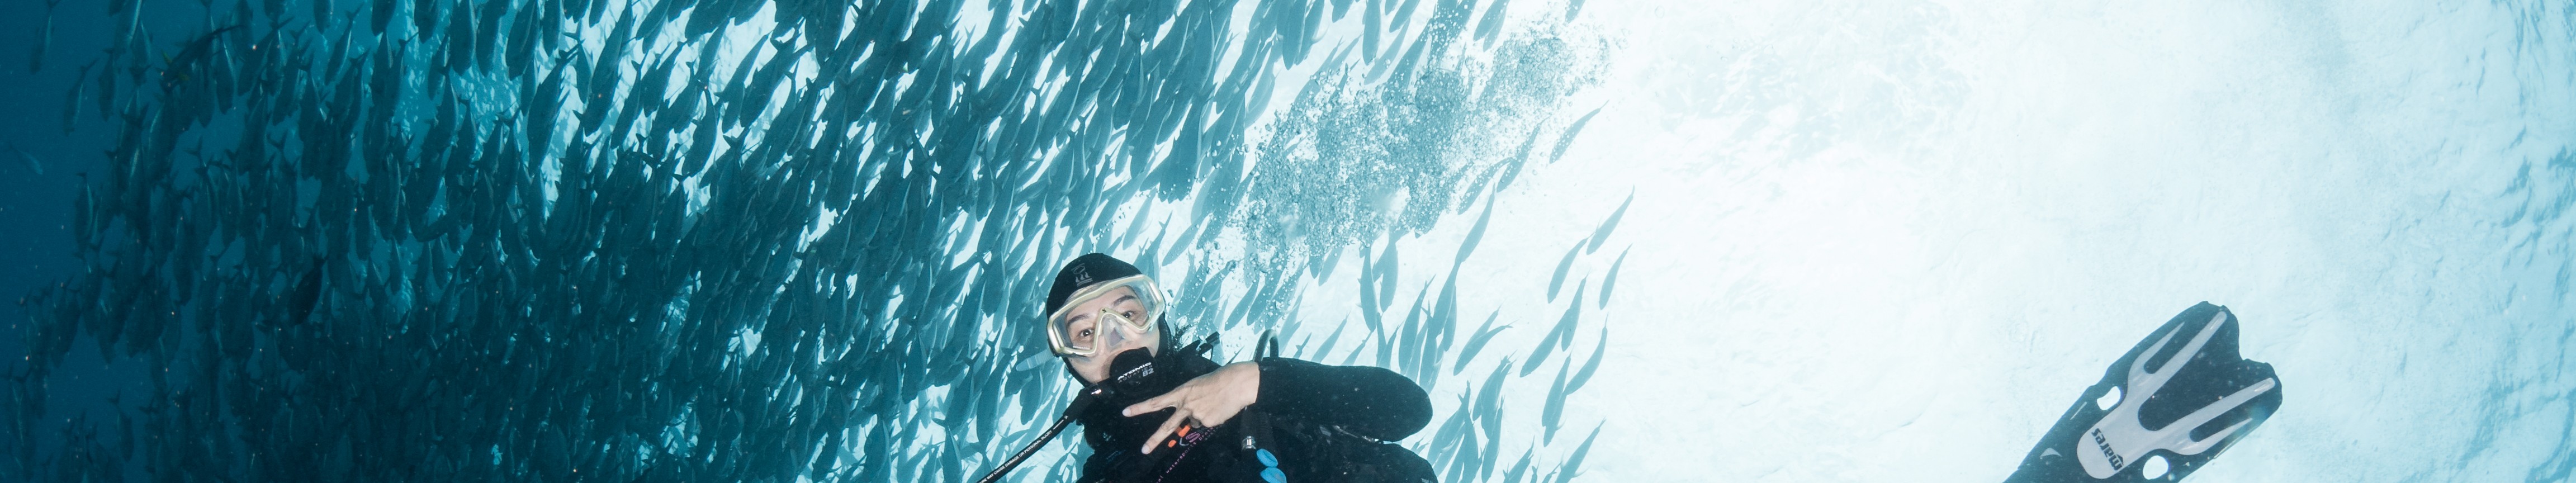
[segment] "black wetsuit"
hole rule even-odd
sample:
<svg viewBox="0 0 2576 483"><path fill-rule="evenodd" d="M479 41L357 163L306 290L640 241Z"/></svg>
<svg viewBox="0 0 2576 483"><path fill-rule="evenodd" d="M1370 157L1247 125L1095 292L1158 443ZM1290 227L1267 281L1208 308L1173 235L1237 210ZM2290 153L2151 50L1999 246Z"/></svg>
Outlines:
<svg viewBox="0 0 2576 483"><path fill-rule="evenodd" d="M1138 450L1171 414L1169 409L1130 418L1118 414L1125 406L1167 392L1181 383L1216 370L1219 366L1200 354L1174 350L1156 359L1154 375L1121 389L1120 395L1095 406L1081 416L1086 440L1094 450L1084 466L1080 482L1414 482L1437 481L1428 463L1416 454L1392 443L1425 428L1432 414L1426 392L1409 379L1383 368L1327 365L1286 358L1260 358L1261 380L1257 401L1224 424L1175 435L1149 455Z"/></svg>

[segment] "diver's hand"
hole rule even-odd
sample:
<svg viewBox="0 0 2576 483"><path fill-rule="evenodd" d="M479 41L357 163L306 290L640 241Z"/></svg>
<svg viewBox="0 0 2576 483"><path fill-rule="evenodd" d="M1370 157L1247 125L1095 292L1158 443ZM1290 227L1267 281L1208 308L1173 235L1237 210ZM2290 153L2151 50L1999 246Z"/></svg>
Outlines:
<svg viewBox="0 0 2576 483"><path fill-rule="evenodd" d="M1217 370L1185 382L1167 393L1124 408L1122 415L1130 417L1171 408L1175 411L1146 442L1141 451L1149 454L1186 421L1201 427L1210 427L1225 423L1259 398L1260 370L1254 362L1240 362L1221 367Z"/></svg>

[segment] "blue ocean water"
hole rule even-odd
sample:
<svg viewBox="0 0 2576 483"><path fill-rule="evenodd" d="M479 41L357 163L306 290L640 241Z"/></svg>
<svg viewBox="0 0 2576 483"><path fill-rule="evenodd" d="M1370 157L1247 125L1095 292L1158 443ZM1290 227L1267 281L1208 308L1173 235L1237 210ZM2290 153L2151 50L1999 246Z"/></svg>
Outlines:
<svg viewBox="0 0 2576 483"><path fill-rule="evenodd" d="M1267 333L1298 358L1397 369L1432 392L1433 425L1405 442L1453 481L1999 481L2103 367L2175 312L2206 299L2243 318L2242 354L2279 370L2284 407L2195 481L2567 481L2576 470L2566 207L2576 203L2576 13L2562 3L2167 2L1657 2L1370 0L1246 2L322 1L0 4L5 139L0 290L21 301L9 319L3 474L14 480L952 481L973 478L1032 438L1072 393L1031 321L1055 265L1094 250L1136 261L1178 297L1176 321L1239 360ZM1082 445L1058 440L1015 474L1016 481L1068 481Z"/></svg>

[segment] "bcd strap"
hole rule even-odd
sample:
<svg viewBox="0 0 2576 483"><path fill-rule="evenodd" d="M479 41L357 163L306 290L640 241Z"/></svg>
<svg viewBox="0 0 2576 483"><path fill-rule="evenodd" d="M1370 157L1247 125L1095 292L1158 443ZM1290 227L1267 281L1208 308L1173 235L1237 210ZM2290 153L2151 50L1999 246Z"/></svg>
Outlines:
<svg viewBox="0 0 2576 483"><path fill-rule="evenodd" d="M1255 409L1247 409L1236 416L1236 424L1240 424L1240 449L1242 456L1261 465L1257 477L1265 483L1284 483L1287 479L1282 460L1293 455L1283 455L1270 418L1266 411ZM1247 465L1246 470L1255 468Z"/></svg>
<svg viewBox="0 0 2576 483"><path fill-rule="evenodd" d="M1277 342L1274 331L1265 330L1263 335L1257 346L1255 353L1255 358L1264 358L1277 357L1282 346Z"/></svg>

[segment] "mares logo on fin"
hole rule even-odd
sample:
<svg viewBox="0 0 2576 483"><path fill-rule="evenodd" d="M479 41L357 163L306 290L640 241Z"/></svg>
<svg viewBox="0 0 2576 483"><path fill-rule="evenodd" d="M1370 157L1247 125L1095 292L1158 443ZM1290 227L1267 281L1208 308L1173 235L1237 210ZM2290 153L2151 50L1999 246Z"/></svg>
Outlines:
<svg viewBox="0 0 2576 483"><path fill-rule="evenodd" d="M2091 436L2101 454L2105 456L2114 472L2125 468L2125 459L2116 452L2111 446L2101 430L2097 428L2091 431Z"/></svg>

